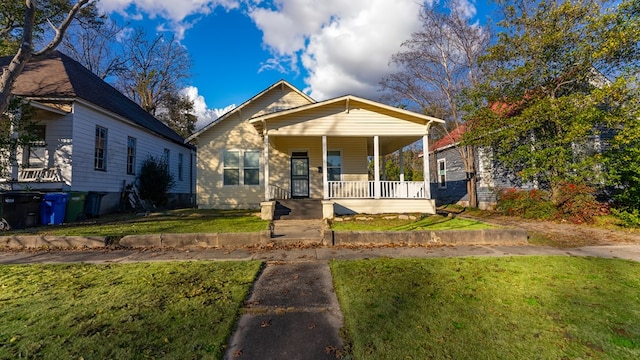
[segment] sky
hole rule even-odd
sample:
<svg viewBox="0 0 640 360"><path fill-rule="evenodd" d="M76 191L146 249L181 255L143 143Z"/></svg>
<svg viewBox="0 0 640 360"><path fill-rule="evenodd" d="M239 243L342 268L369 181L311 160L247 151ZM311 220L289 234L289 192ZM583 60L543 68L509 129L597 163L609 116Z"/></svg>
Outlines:
<svg viewBox="0 0 640 360"><path fill-rule="evenodd" d="M422 4L431 5L439 0L353 0L99 0L98 7L118 23L133 27L142 27L150 34L174 35L187 50L193 63L192 75L183 91L194 101L194 109L199 120L195 128L200 128L236 106L241 104L279 80L284 79L316 100L320 101L348 94L378 100L381 94L379 84L381 79L395 70L389 63L391 56L401 50L401 44L420 28L419 12ZM456 0L471 20L483 23L493 15L487 0Z"/></svg>

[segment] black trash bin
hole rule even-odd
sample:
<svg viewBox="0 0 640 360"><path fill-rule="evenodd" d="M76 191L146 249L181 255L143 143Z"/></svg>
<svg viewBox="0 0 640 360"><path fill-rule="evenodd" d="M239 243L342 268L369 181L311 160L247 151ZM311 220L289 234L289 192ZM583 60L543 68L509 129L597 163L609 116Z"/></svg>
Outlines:
<svg viewBox="0 0 640 360"><path fill-rule="evenodd" d="M87 218L94 218L99 216L100 214L101 201L102 197L106 195L106 192L96 192L90 191L92 192L88 192L85 202L85 214Z"/></svg>
<svg viewBox="0 0 640 360"><path fill-rule="evenodd" d="M39 225L40 207L43 197L43 193L35 192L6 192L1 195L2 207L2 216L12 229L22 229Z"/></svg>

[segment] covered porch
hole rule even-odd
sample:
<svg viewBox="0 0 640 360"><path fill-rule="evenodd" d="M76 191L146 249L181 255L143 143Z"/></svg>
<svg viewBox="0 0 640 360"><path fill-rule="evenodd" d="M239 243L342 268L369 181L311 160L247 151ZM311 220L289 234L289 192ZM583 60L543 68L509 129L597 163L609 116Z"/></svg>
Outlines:
<svg viewBox="0 0 640 360"><path fill-rule="evenodd" d="M264 200L261 204L263 218L271 219L276 200L294 198L322 199L323 218L332 218L336 215L363 213L369 214L418 212L423 213L435 213L435 203L431 198L428 154L422 158L423 181L405 181L403 148L418 141L424 148L428 148L428 137L431 124L442 120L390 107L366 100L349 96L342 99L337 99L328 104L319 103L296 109L265 115L252 119L251 123L262 136L264 143L261 182L264 186ZM389 181L382 175L384 167L383 155L399 152L400 172L398 180Z"/></svg>
<svg viewBox="0 0 640 360"><path fill-rule="evenodd" d="M70 170L68 157L71 149L71 139L70 106L66 104L46 104L36 101L30 101L30 105L33 110L31 119L26 120L29 124L29 135L33 139L27 143L21 144L9 148L8 155L5 164L4 172L0 176L0 191L25 190L58 191L68 190L69 186ZM18 124L12 124L10 129L13 138L18 138L21 130L17 129Z"/></svg>

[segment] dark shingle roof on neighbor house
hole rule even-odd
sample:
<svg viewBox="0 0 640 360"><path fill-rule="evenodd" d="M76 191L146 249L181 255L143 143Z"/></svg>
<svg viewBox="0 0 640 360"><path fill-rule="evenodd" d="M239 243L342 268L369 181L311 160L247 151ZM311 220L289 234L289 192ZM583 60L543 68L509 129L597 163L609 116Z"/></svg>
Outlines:
<svg viewBox="0 0 640 360"><path fill-rule="evenodd" d="M128 119L139 125L168 139L177 143L184 144L184 139L178 134L162 122L147 112L134 102L119 91L101 79L76 61L58 51L54 51L42 60L29 62L15 82L12 93L15 95L33 98L67 99L72 100L78 98L85 100L99 107ZM6 67L13 57L0 57L0 67Z"/></svg>

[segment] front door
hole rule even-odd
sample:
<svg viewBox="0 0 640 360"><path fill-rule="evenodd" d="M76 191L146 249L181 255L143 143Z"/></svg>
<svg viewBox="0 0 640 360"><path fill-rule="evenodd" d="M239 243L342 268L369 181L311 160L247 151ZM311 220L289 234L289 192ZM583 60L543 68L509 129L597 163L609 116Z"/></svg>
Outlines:
<svg viewBox="0 0 640 360"><path fill-rule="evenodd" d="M306 157L291 157L291 184L292 194L291 194L293 198L305 198L309 197L309 158L305 156Z"/></svg>

